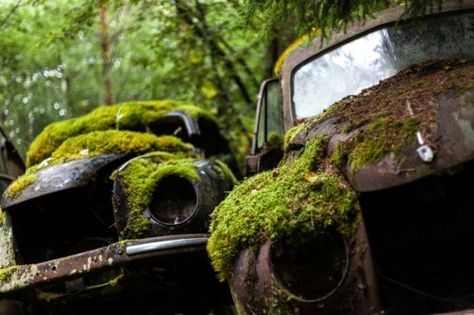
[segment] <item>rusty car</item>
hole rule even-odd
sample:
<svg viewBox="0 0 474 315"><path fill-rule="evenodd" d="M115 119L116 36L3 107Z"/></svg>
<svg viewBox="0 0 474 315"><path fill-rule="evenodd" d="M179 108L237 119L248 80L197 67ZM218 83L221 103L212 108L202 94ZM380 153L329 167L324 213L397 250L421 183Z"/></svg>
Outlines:
<svg viewBox="0 0 474 315"><path fill-rule="evenodd" d="M317 32L293 44L276 67L278 78L266 80L261 86L252 151L246 161L248 174L256 174L237 186L213 213L208 251L220 279L228 281L237 310L242 314L468 314L474 313L474 272L470 247L474 240L474 211L474 1L448 1L422 17L409 18L404 7L391 8L364 22L355 22L323 41Z"/></svg>
<svg viewBox="0 0 474 315"><path fill-rule="evenodd" d="M0 314L83 314L87 312L122 314L227 314L232 311L232 303L228 289L217 281L205 250L208 234L209 214L232 188L235 178L228 166L233 164L232 152L213 115L189 103L166 101L145 101L99 107L87 115L53 123L46 127L31 144L27 157L26 173L14 180L22 171L22 166L0 177L13 182L6 188L1 201L0 235ZM11 152L11 145L5 144L3 152ZM12 159L2 155L6 163Z"/></svg>

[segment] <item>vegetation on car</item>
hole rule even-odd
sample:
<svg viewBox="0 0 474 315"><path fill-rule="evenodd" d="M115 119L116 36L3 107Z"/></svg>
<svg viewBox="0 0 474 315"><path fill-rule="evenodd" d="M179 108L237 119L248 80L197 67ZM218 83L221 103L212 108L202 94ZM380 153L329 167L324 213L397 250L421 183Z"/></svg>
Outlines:
<svg viewBox="0 0 474 315"><path fill-rule="evenodd" d="M47 167L68 162L73 160L92 157L105 154L123 154L136 155L154 151L173 152L186 152L191 155L194 149L191 144L185 143L173 136L156 136L151 134L128 131L105 130L92 132L67 139L52 153L50 158L44 160L40 163L28 168L25 174L19 177L13 184L9 186L5 192L5 196L9 198L15 198L27 187L34 183L37 178L36 172L41 169Z"/></svg>
<svg viewBox="0 0 474 315"><path fill-rule="evenodd" d="M352 189L333 167L327 163L326 154L326 141L324 137L316 137L307 143L299 159L282 163L278 168L257 175L248 179L234 189L229 195L215 210L212 215L211 229L211 237L208 244L208 250L214 267L222 280L229 277L233 262L240 250L247 248L255 248L267 241L275 241L284 240L293 244L301 243L305 239L323 234L329 229L335 229L344 235L349 236L354 232L354 223L357 219L357 213L355 207L356 196Z"/></svg>
<svg viewBox="0 0 474 315"><path fill-rule="evenodd" d="M196 119L201 118L211 120L216 123L212 115L203 109L188 102L183 102L166 100L164 101L154 101L132 102L118 104L111 106L101 106L86 115L53 123L47 126L32 143L27 155L27 165L31 166L38 163L47 158L65 141L73 137L94 131L117 130L145 131L155 122L171 111L182 111Z"/></svg>
<svg viewBox="0 0 474 315"><path fill-rule="evenodd" d="M197 173L197 169L189 155L182 153L154 152L136 159L133 159L123 168L112 173L112 179L119 180L126 198L127 205L130 209L126 227L121 236L124 239L129 239L140 238L147 232L150 225L149 218L142 215L152 198L155 188L161 180L169 175L175 175L189 179L191 181L196 181L200 178ZM120 208L120 204L115 204L114 208ZM119 201L113 200L114 204Z"/></svg>
<svg viewBox="0 0 474 315"><path fill-rule="evenodd" d="M342 134L344 139L335 144L331 152L331 162L342 170L348 163L353 173L365 166L376 164L389 154L393 154L396 160L403 160L402 150L411 144L416 145L416 132L421 131L425 142L436 148L436 142L435 138L438 130L438 124L436 114L439 105L436 95L452 92L470 90L474 88L474 80L470 74L474 69L474 62L462 60L435 60L411 66L392 77L382 81L376 86L366 89L356 96L350 96L334 104L321 114L306 121L289 130L285 137L285 151L291 150L292 144L304 142L318 126L324 123L329 123L333 125L335 132ZM412 105L413 115L409 112L407 101Z"/></svg>
<svg viewBox="0 0 474 315"><path fill-rule="evenodd" d="M5 196L9 198L14 198L18 196L24 189L34 183L37 179L37 174L31 173L27 173L29 174L22 175L5 190L4 195Z"/></svg>
<svg viewBox="0 0 474 315"><path fill-rule="evenodd" d="M404 121L389 121L385 119L376 120L370 123L365 130L359 133L347 144L338 143L335 153L330 160L340 168L348 162L353 172L357 172L362 166L374 164L380 161L387 155L392 153L396 159L402 158L400 150L404 148L409 144L414 143L415 135L419 125L419 121L415 118L409 118Z"/></svg>

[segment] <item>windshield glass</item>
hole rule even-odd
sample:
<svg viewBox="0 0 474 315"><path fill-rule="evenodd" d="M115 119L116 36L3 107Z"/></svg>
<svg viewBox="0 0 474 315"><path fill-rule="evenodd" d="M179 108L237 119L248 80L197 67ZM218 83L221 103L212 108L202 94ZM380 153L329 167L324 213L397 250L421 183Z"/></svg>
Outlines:
<svg viewBox="0 0 474 315"><path fill-rule="evenodd" d="M408 24L393 25L367 34L313 59L296 70L293 75L293 104L296 118L304 118L316 115L321 113L332 104L350 95L357 95L363 89L376 85L379 81L394 75L401 70L411 65L430 60L453 58L472 59L474 55L474 13L437 17L424 20L414 21Z"/></svg>

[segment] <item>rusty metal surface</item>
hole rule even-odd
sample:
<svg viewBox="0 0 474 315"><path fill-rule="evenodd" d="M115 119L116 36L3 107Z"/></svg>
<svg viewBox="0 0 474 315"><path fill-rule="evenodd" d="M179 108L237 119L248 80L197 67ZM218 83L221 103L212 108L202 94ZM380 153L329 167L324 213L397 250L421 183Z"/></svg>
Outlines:
<svg viewBox="0 0 474 315"><path fill-rule="evenodd" d="M424 163L419 158L416 151L416 143L410 144L402 150L403 161L390 154L377 164L365 166L355 173L348 169L346 175L355 189L362 192L384 189L408 183L431 174L447 170L461 164L474 159L474 110L472 106L474 99L474 90L459 92L453 90L438 96L439 108L438 114L437 155L433 163Z"/></svg>
<svg viewBox="0 0 474 315"><path fill-rule="evenodd" d="M172 255L174 254L205 250L205 245L201 243L200 244L190 243L186 246L178 247L132 255L127 255L126 250L128 246L157 242L161 241L182 240L197 238L207 238L208 234L186 234L182 235L165 236L138 240L120 242L104 247L74 255L35 264L16 266L12 268L3 270L4 280L0 282L0 293L5 294L10 294L18 291L46 285L51 283L73 279L84 275L108 270L112 268L126 265L131 262Z"/></svg>
<svg viewBox="0 0 474 315"><path fill-rule="evenodd" d="M78 187L85 186L97 176L101 169L112 163L121 159L123 155L110 154L76 160L65 163L43 168L35 172L37 178L33 184L22 190L18 196L14 198L10 198L3 196L0 202L0 206L4 209L38 197L64 190Z"/></svg>
<svg viewBox="0 0 474 315"><path fill-rule="evenodd" d="M342 281L336 290L322 299L306 300L292 294L277 281L272 268L271 259L271 243L267 242L255 251L249 250L242 250L234 265L232 276L229 281L236 306L241 314L322 314L381 314L379 299L377 293L377 283L371 259L369 246L364 226L361 224L357 235L349 241L350 247L349 251L350 255L348 269Z"/></svg>
<svg viewBox="0 0 474 315"><path fill-rule="evenodd" d="M310 45L303 45L290 53L285 60L282 66L280 80L282 87L282 103L285 132L297 124L292 107L292 97L291 93L292 87L292 75L298 66L307 60L331 50L341 44L351 40L368 32L395 23L404 17L405 8L400 6L377 13L376 18L363 22L350 23L345 30L333 33L330 38L321 45L321 38L317 36L313 39ZM454 12L461 10L470 10L474 9L474 0L466 0L462 1L454 0L443 2L441 14ZM436 6L431 13L436 13L438 9Z"/></svg>

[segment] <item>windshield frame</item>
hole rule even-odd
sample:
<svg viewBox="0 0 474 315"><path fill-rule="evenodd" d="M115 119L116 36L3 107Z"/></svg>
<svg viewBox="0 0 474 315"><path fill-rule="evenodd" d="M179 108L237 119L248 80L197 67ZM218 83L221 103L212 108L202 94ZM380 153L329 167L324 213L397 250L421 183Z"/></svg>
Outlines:
<svg viewBox="0 0 474 315"><path fill-rule="evenodd" d="M321 45L320 37L315 37L310 43L301 45L288 55L281 69L282 98L283 116L285 131L309 118L297 119L293 104L293 99L294 73L302 66L314 59L358 38L362 37L370 33L395 24L418 22L435 17L446 15L455 15L474 11L474 0L465 0L461 3L457 0L444 3L441 11L437 11L415 20L404 17L405 7L397 7L383 11L376 15L375 19L369 20L364 23L360 22L351 24L345 32L336 32Z"/></svg>

